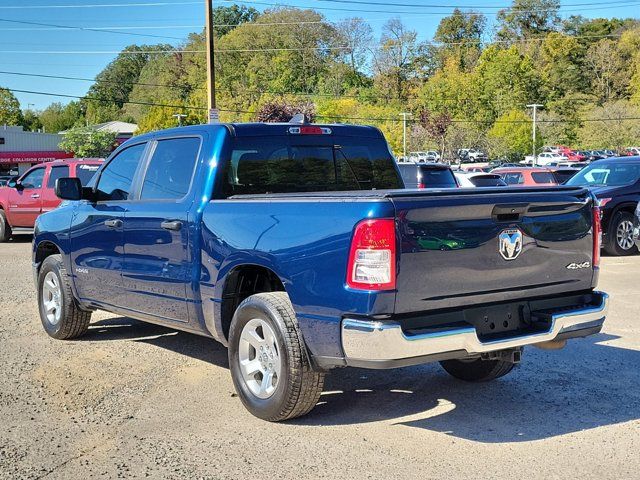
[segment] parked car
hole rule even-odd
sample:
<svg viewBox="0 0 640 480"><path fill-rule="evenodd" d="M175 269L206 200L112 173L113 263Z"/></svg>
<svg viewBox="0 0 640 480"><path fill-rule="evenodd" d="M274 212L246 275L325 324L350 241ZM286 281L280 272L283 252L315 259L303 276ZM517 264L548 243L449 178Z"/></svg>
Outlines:
<svg viewBox="0 0 640 480"><path fill-rule="evenodd" d="M60 200L54 193L55 184L57 179L70 176L78 178L83 185L87 185L103 161L96 159L70 159L51 162L37 165L26 171L22 176L12 180L5 186L0 188L0 242L5 242L11 237L12 233L31 233L36 219L41 214L54 209L60 204Z"/></svg>
<svg viewBox="0 0 640 480"><path fill-rule="evenodd" d="M560 162L566 161L568 160L566 156L558 153L548 152L542 152L537 156L536 163L537 166L545 166L550 163L558 164ZM534 159L533 155L526 155L522 164L533 165L534 163Z"/></svg>
<svg viewBox="0 0 640 480"><path fill-rule="evenodd" d="M558 184L563 184L567 182L571 178L577 174L580 170L579 168L563 167L558 167L554 168L548 168L553 174Z"/></svg>
<svg viewBox="0 0 640 480"><path fill-rule="evenodd" d="M461 149L457 150L457 155L459 159L463 162L483 162L488 160L487 154L483 151L479 149L473 148L468 148L470 149L464 148L466 149Z"/></svg>
<svg viewBox="0 0 640 480"><path fill-rule="evenodd" d="M228 366L239 398L252 414L272 422L307 414L319 401L326 374L335 367L388 368L439 361L450 375L468 381L486 381L506 375L520 359L523 346L535 344L546 348L561 348L566 340L600 332L605 319L609 297L595 290L599 265L599 214L592 195L585 187L520 191L508 188L485 190L482 196L458 189L431 191L405 190L384 138L376 128L340 125L274 124L220 124L185 127L137 136L119 147L99 170L89 189L75 179L58 179L57 194L69 202L37 218L33 246L33 266L39 312L44 330L55 339L72 339L85 333L96 308L216 339L228 346ZM458 248L435 250L420 247L420 237L459 239Z"/></svg>
<svg viewBox="0 0 640 480"><path fill-rule="evenodd" d="M463 188L484 187L488 187L507 186L500 175L495 173L475 172L468 173L462 172L455 172L455 176L459 186Z"/></svg>
<svg viewBox="0 0 640 480"><path fill-rule="evenodd" d="M625 149L623 153L624 156L640 156L640 147L629 147Z"/></svg>
<svg viewBox="0 0 640 480"><path fill-rule="evenodd" d="M495 169L490 172L499 174L507 185L512 186L550 186L557 185L558 181L551 170L545 168L533 167L520 167L516 168L503 168Z"/></svg>
<svg viewBox="0 0 640 480"><path fill-rule="evenodd" d="M458 186L454 175L450 166L437 163L399 163L398 168L402 177L405 187L409 189L440 188L455 188Z"/></svg>
<svg viewBox="0 0 640 480"><path fill-rule="evenodd" d="M567 185L589 187L599 200L602 213L603 246L607 253L618 256L635 254L637 250L633 240L633 230L634 212L640 197L640 157L615 157L593 162L567 181Z"/></svg>
<svg viewBox="0 0 640 480"><path fill-rule="evenodd" d="M409 161L416 162L438 162L440 159L440 155L438 152L431 150L432 151L414 152L409 153Z"/></svg>

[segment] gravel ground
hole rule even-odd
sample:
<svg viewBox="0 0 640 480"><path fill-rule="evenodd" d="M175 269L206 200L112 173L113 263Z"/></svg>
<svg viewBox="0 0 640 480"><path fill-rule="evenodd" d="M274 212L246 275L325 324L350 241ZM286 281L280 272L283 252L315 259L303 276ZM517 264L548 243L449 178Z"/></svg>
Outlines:
<svg viewBox="0 0 640 480"><path fill-rule="evenodd" d="M522 364L511 375L489 384L469 385L450 378L436 364L390 371L338 370L329 377L320 403L309 416L284 424L268 424L246 413L233 389L224 348L212 340L102 313L94 315L90 332L83 340L66 342L51 340L40 327L30 269L30 237L0 245L0 478L135 478L444 478L638 478L640 469L640 308L637 291L640 258L604 258L600 287L612 295L612 307L604 332L592 338L574 341L561 351L526 350Z"/></svg>

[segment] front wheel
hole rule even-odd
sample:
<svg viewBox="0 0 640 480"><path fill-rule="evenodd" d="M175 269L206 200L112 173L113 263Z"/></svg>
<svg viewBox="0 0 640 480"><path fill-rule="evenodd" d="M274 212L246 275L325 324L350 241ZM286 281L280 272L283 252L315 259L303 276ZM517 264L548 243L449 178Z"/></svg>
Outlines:
<svg viewBox="0 0 640 480"><path fill-rule="evenodd" d="M235 388L245 407L255 416L268 421L283 421L304 415L314 408L321 394L324 382L324 373L313 371L298 326L294 310L285 292L272 292L252 295L243 301L235 312L230 328L229 339L229 364Z"/></svg>
<svg viewBox="0 0 640 480"><path fill-rule="evenodd" d="M82 336L88 329L92 313L81 309L73 296L70 283L63 263L61 255L51 255L44 260L40 269L38 277L38 299L41 321L47 334L56 339L72 339Z"/></svg>
<svg viewBox="0 0 640 480"><path fill-rule="evenodd" d="M514 363L496 359L490 360L474 359L476 360L449 360L441 361L440 364L447 373L458 379L470 382L484 382L493 380L501 377L509 373L514 367Z"/></svg>
<svg viewBox="0 0 640 480"><path fill-rule="evenodd" d="M619 256L628 256L636 253L637 251L633 237L633 223L634 219L632 214L627 212L618 212L612 219L608 235L609 239L605 247L606 252L612 255Z"/></svg>

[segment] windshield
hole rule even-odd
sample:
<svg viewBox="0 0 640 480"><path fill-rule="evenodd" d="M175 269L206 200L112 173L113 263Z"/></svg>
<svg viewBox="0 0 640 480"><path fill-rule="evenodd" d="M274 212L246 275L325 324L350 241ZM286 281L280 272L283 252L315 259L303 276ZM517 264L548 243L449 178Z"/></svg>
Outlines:
<svg viewBox="0 0 640 480"><path fill-rule="evenodd" d="M225 165L223 192L225 197L242 194L342 191L403 188L393 159L383 139L360 139L356 137L322 137L314 136L291 138L284 136L266 136L235 139L230 158Z"/></svg>
<svg viewBox="0 0 640 480"><path fill-rule="evenodd" d="M585 186L619 186L632 184L638 181L640 174L640 163L622 162L597 162L590 165L578 173L573 177L567 181L566 185Z"/></svg>

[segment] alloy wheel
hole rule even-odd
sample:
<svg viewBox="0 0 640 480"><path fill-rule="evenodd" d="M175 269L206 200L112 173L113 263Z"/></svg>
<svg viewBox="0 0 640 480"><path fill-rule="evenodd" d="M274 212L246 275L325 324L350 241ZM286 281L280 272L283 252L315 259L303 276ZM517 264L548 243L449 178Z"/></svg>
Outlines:
<svg viewBox="0 0 640 480"><path fill-rule="evenodd" d="M633 234L633 223L628 220L624 220L620 222L617 228L616 235L617 244L621 249L626 251L631 249L634 245Z"/></svg>
<svg viewBox="0 0 640 480"><path fill-rule="evenodd" d="M274 332L267 322L258 318L248 321L241 332L238 352L240 369L245 383L251 392L258 398L266 399L272 396L276 389L282 370L282 361Z"/></svg>
<svg viewBox="0 0 640 480"><path fill-rule="evenodd" d="M46 318L49 323L53 325L57 325L60 322L62 314L62 292L60 286L59 280L54 272L48 272L45 277L42 287L42 299Z"/></svg>

